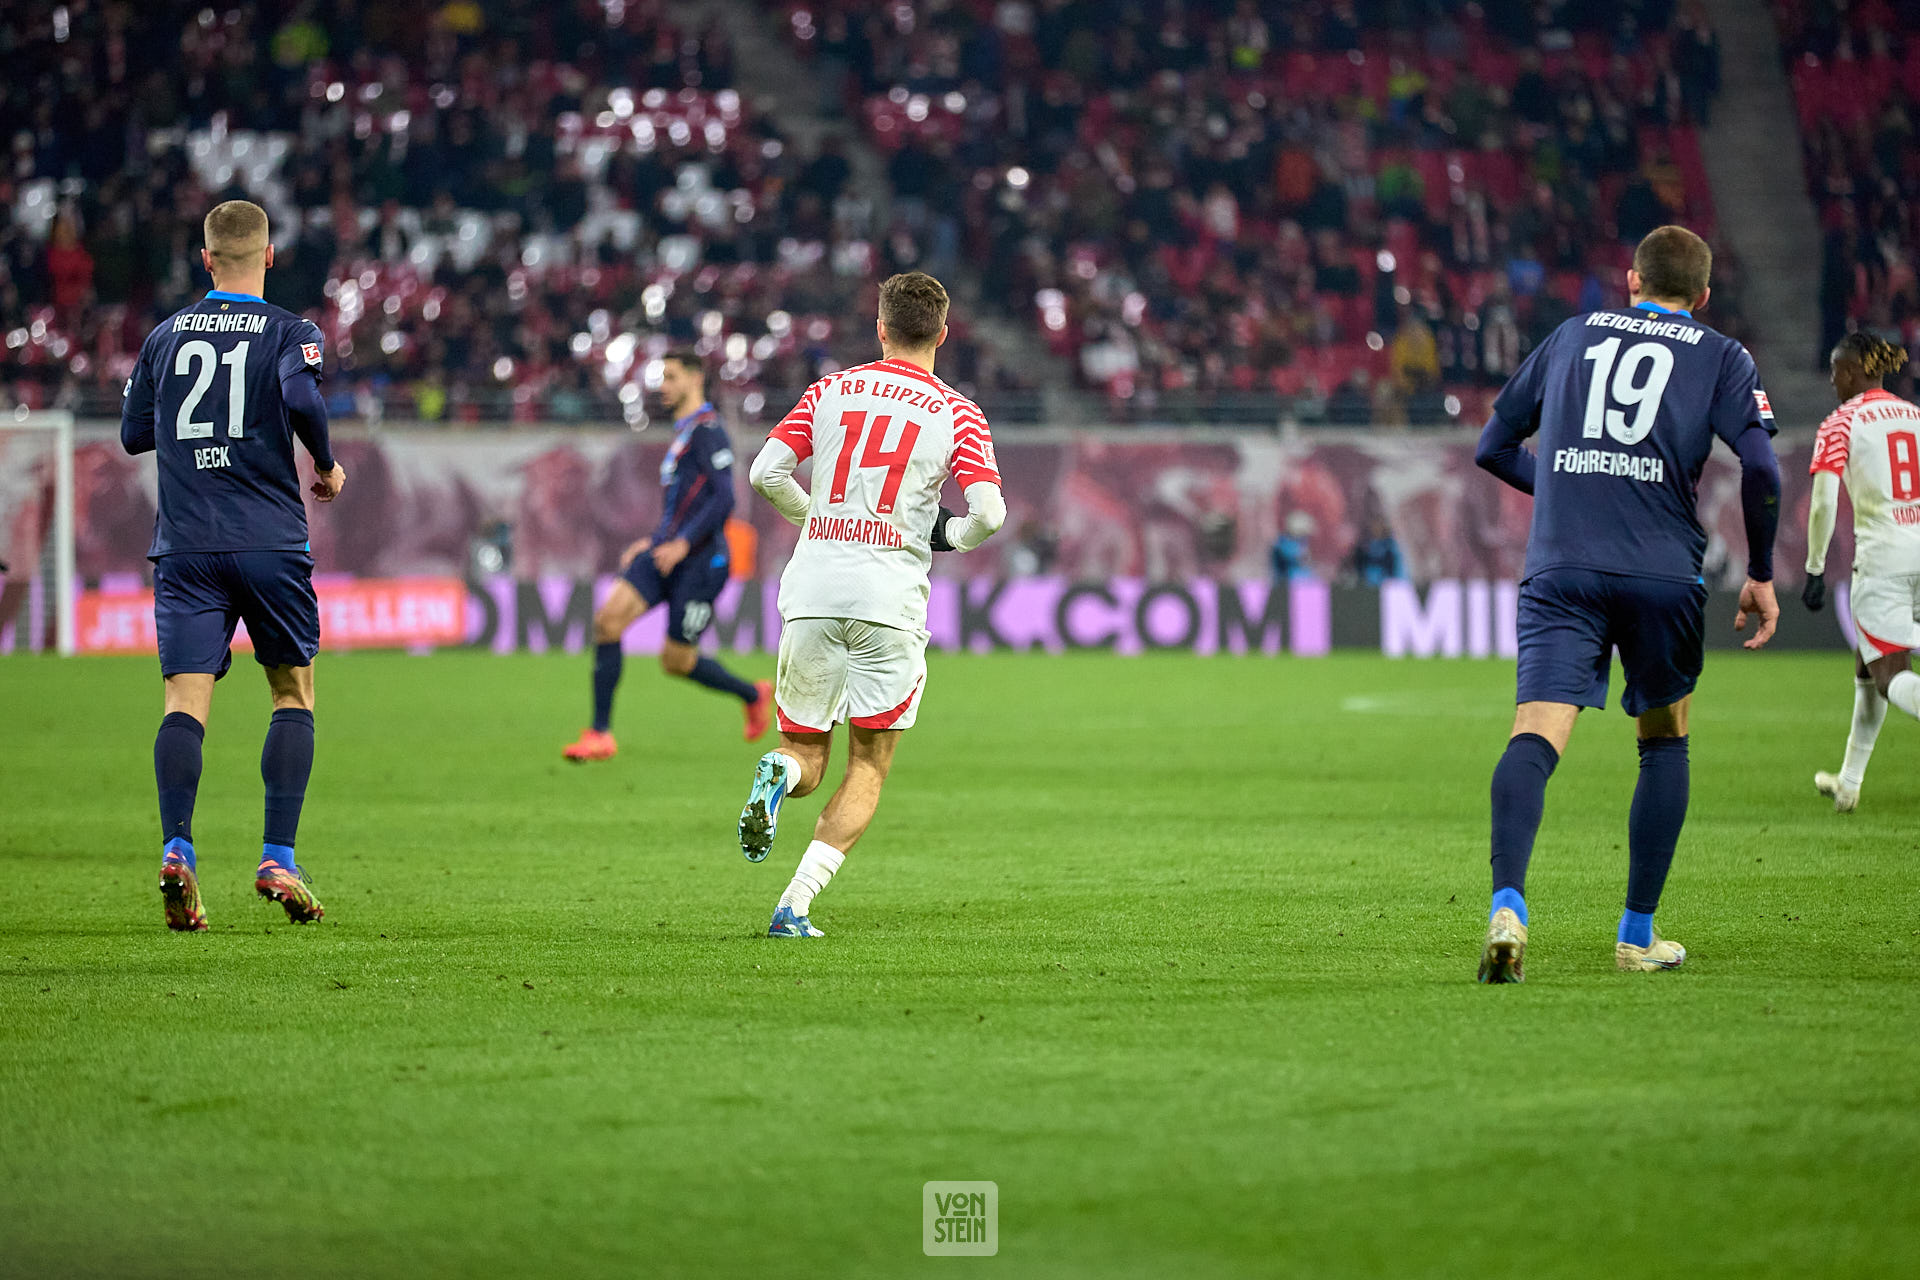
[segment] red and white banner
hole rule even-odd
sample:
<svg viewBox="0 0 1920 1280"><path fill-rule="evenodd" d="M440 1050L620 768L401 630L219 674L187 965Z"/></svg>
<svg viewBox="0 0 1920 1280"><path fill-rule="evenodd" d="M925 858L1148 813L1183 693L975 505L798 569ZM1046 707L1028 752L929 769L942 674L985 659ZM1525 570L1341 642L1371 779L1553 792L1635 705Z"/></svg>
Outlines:
<svg viewBox="0 0 1920 1280"><path fill-rule="evenodd" d="M456 645L465 642L467 626L467 588L460 579L448 577L415 577L384 579L351 579L324 577L316 579L323 648L331 650L366 647L400 648ZM151 654L156 652L152 591L83 591L75 601L79 651L98 654ZM250 651L251 645L243 624L237 630L233 648Z"/></svg>

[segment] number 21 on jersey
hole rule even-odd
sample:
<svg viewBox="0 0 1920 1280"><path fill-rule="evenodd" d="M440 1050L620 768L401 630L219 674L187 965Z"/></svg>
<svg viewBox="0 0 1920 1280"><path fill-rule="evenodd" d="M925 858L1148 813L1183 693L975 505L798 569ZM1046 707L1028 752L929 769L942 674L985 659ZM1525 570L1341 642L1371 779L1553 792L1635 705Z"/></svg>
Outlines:
<svg viewBox="0 0 1920 1280"><path fill-rule="evenodd" d="M865 449L860 458L862 468L886 468L886 477L874 512L884 515L892 512L917 440L922 428L918 423L904 421L898 441L892 449L885 449L884 441L892 421L892 415L869 416L865 411L847 410L840 418L845 437L834 472L829 504L844 503L856 451L860 445L862 434L866 435Z"/></svg>
<svg viewBox="0 0 1920 1280"><path fill-rule="evenodd" d="M1635 445L1651 433L1674 366L1674 354L1662 343L1650 341L1634 344L1621 357L1622 338L1611 337L1588 348L1582 358L1595 364L1586 399L1582 435L1588 439L1599 439L1604 434L1624 445ZM1633 420L1628 422L1626 408L1635 409ZM1609 407L1609 399L1620 407Z"/></svg>
<svg viewBox="0 0 1920 1280"><path fill-rule="evenodd" d="M251 341L240 341L223 355L208 341L195 339L182 344L177 351L173 369L175 376L187 376L191 369L194 380L176 415L176 440L209 439L215 434L213 420L195 421L194 416L211 386L218 365L228 366L227 422L226 433L229 438L242 438L244 434L245 390L244 372Z"/></svg>

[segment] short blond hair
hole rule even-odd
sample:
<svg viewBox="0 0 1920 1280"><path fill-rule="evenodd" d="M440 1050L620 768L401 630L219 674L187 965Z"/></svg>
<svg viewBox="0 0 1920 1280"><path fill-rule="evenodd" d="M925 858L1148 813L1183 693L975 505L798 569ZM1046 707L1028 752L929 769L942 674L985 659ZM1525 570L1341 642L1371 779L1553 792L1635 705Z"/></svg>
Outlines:
<svg viewBox="0 0 1920 1280"><path fill-rule="evenodd" d="M235 265L256 254L263 253L269 241L269 227L267 214L260 206L244 200L233 200L219 204L210 211L203 223L205 246L212 257L227 265Z"/></svg>
<svg viewBox="0 0 1920 1280"><path fill-rule="evenodd" d="M890 343L909 350L918 350L934 345L946 323L949 307L949 296L940 282L926 272L912 271L888 277L879 287L879 319L885 327Z"/></svg>

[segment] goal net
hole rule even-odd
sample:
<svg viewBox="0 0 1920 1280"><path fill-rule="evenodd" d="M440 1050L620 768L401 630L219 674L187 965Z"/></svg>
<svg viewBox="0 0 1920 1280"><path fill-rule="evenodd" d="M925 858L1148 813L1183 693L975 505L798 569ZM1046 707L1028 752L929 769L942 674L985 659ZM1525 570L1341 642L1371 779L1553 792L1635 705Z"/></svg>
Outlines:
<svg viewBox="0 0 1920 1280"><path fill-rule="evenodd" d="M76 590L74 472L74 418L70 412L0 412L0 566L0 654L52 650L68 656L76 651L75 616Z"/></svg>

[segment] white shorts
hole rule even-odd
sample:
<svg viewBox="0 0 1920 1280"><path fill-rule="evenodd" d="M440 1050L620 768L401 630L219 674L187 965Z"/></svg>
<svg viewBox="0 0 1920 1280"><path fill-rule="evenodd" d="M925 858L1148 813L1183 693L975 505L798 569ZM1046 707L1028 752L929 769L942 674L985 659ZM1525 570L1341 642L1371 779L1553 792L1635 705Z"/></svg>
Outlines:
<svg viewBox="0 0 1920 1280"><path fill-rule="evenodd" d="M1920 649L1920 575L1869 577L1856 573L1851 584L1850 604L1859 654L1864 662L1872 662L1894 653Z"/></svg>
<svg viewBox="0 0 1920 1280"><path fill-rule="evenodd" d="M781 729L789 733L822 733L844 719L861 728L905 730L914 724L926 679L925 651L929 634L849 619L801 618L782 622L774 695Z"/></svg>

